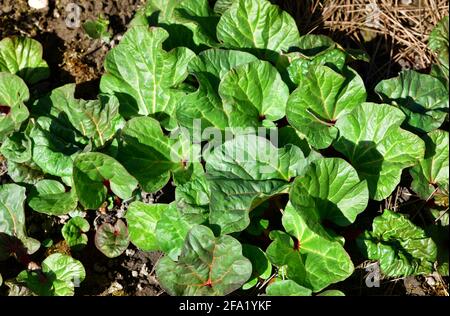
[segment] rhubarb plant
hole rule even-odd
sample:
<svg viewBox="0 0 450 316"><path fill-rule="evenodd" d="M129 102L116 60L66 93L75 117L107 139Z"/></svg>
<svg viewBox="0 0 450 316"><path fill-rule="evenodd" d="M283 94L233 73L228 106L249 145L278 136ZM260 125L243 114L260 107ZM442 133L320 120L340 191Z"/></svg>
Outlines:
<svg viewBox="0 0 450 316"><path fill-rule="evenodd" d="M429 47L437 53L439 62L429 75L410 70L380 82L372 92L367 90L362 75L352 67L354 61L364 62L368 56L354 50L346 50L325 35L303 34L291 16L267 0L217 0L213 8L208 0L150 0L135 16L119 44L107 54L98 94L92 101L78 98L75 84L68 84L49 91L30 89L50 75L39 42L23 38L3 39L0 43L0 161L8 168L0 186L0 261L14 257L23 270L18 276L2 270L0 276L10 288L9 294L50 295L73 295L86 277L82 251L99 251L108 258L120 257L128 248L164 253L153 269L161 287L170 295L227 295L233 293L279 295L344 295L336 288L352 275L361 256L379 262L384 277L401 277L449 270L437 239L449 224L441 221L448 209L448 73L448 18L439 24L430 36ZM390 201L409 180L411 194L432 217L426 228L404 209L387 210L375 217L374 204ZM28 225L32 219L51 218L60 231L56 237L70 248L65 254L40 251L56 235L37 241L39 234ZM104 37L106 25L84 25ZM355 227L368 227L367 231L352 237ZM435 225L438 217L441 222L438 235Z"/></svg>

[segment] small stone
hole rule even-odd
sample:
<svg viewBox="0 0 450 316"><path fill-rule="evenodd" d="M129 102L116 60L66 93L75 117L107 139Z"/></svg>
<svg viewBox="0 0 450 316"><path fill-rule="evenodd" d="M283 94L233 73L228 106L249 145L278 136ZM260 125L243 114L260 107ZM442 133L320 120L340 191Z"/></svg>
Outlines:
<svg viewBox="0 0 450 316"><path fill-rule="evenodd" d="M428 277L426 277L426 281L428 284L428 285L432 286L432 287L436 285L437 283L434 277L430 276Z"/></svg>
<svg viewBox="0 0 450 316"><path fill-rule="evenodd" d="M127 257L128 256L130 257L132 256L136 253L135 252L133 249L126 249L125 253Z"/></svg>
<svg viewBox="0 0 450 316"><path fill-rule="evenodd" d="M41 10L39 9L44 9L48 7L48 0L29 0L28 3L29 6L34 9Z"/></svg>
<svg viewBox="0 0 450 316"><path fill-rule="evenodd" d="M132 277L136 278L137 276L138 278L138 272L136 271L132 271L131 275L132 273Z"/></svg>

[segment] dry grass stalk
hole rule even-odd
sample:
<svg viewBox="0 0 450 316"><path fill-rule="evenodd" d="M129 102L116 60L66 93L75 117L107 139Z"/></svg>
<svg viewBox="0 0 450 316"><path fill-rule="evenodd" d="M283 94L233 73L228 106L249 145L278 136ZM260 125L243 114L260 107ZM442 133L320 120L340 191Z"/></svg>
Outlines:
<svg viewBox="0 0 450 316"><path fill-rule="evenodd" d="M392 47L396 49L391 51L393 61L402 63L412 68L421 69L427 68L434 60L434 55L427 49L428 36L432 29L442 17L448 14L449 0L329 0L321 1L324 26L333 32L340 31L360 42L374 35L380 35L392 41Z"/></svg>

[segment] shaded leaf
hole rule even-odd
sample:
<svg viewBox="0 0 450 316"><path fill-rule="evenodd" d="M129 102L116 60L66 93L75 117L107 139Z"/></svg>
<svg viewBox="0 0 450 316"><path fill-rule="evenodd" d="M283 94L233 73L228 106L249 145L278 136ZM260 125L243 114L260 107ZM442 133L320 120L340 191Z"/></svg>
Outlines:
<svg viewBox="0 0 450 316"><path fill-rule="evenodd" d="M77 156L74 162L73 179L76 192L80 202L86 209L95 209L99 208L106 198L110 191L122 199L127 199L131 197L133 192L137 185L137 181L129 174L121 164L114 159L101 153L85 153Z"/></svg>

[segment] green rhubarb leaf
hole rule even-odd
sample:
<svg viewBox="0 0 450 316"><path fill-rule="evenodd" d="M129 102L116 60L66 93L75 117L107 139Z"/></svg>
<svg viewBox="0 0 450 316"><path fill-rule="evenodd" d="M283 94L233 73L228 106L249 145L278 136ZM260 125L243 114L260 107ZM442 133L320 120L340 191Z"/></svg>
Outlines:
<svg viewBox="0 0 450 316"><path fill-rule="evenodd" d="M131 198L133 192L137 185L135 178L129 174L123 166L113 158L101 153L86 153L78 155L74 163L73 168L73 176L74 186L80 202L86 209L98 209L106 199L109 190L120 198L125 199Z"/></svg>
<svg viewBox="0 0 450 316"><path fill-rule="evenodd" d="M179 137L171 136L166 136L160 126L158 121L149 117L139 117L129 120L126 124L121 135L123 141L120 146L119 151L118 158L129 172L135 177L146 192L156 192L165 186L171 177L171 175L177 176L180 181L189 180L189 176L194 172L194 164L192 155L194 148L181 133Z"/></svg>
<svg viewBox="0 0 450 316"><path fill-rule="evenodd" d="M45 116L40 116L33 127L30 132L30 137L32 140L32 157L35 164L46 173L56 176L63 177L69 177L72 175L73 161L78 154L86 147L86 140L82 138L78 131L74 129L68 120L63 117L59 118L53 118ZM52 161L52 163L47 162Z"/></svg>
<svg viewBox="0 0 450 316"><path fill-rule="evenodd" d="M171 295L187 295L192 296L209 295L215 295L222 296L230 293L238 289L250 278L252 271L252 266L250 261L242 255L242 246L237 240L230 236L226 235L215 237L212 231L208 227L196 225L189 232L187 236L180 256L177 261L173 261L170 257L163 257L158 263L156 267L156 273L162 287Z"/></svg>
<svg viewBox="0 0 450 316"><path fill-rule="evenodd" d="M252 267L252 274L250 279L241 287L245 290L249 289L257 285L260 279L264 280L268 279L271 275L272 271L272 266L268 259L266 255L260 248L253 245L247 244L242 245L243 256L250 260Z"/></svg>
<svg viewBox="0 0 450 316"><path fill-rule="evenodd" d="M5 184L0 186L0 232L12 237L19 239L27 249L27 253L31 254L35 252L39 249L40 245L39 241L36 240L27 236L25 219L24 202L26 198L25 193L25 188L14 184Z"/></svg>
<svg viewBox="0 0 450 316"><path fill-rule="evenodd" d="M127 118L137 115L148 115L163 112L169 115L173 114L175 105L184 96L184 92L176 88L187 78L187 65L194 56L193 52L181 46L169 52L162 50L162 44L169 34L162 28L152 28L137 26L127 31L119 45L109 52L105 61L105 67L106 73L102 76L100 87L102 92L115 95L119 100L121 114Z"/></svg>
<svg viewBox="0 0 450 316"><path fill-rule="evenodd" d="M277 54L273 53L282 53L298 45L300 38L295 21L288 13L266 0L257 0L251 1L243 0L239 0L234 2L228 10L223 13L217 26L217 38L222 42L225 47L235 49L246 50L255 54L264 59L273 59Z"/></svg>
<svg viewBox="0 0 450 316"><path fill-rule="evenodd" d="M77 196L74 190L67 192L64 186L60 182L53 180L42 180L35 184L34 190L30 194L29 205L34 211L45 214L58 216L67 214L76 209L78 202Z"/></svg>
<svg viewBox="0 0 450 316"><path fill-rule="evenodd" d="M43 51L41 44L37 41L33 39L24 37L14 37L10 38L5 38L0 41L0 72L8 72L16 75L20 77L29 84L34 84L49 77L50 73L47 63L42 59Z"/></svg>
<svg viewBox="0 0 450 316"><path fill-rule="evenodd" d="M279 73L270 63L258 60L250 63L238 66L224 76L219 87L219 93L223 101L224 110L229 119L229 126L237 128L265 126L269 127L274 126L274 122L284 117L286 105L289 95L289 91L288 87L283 81Z"/></svg>
<svg viewBox="0 0 450 316"><path fill-rule="evenodd" d="M385 210L382 215L375 218L373 222L372 231L366 231L363 236L358 238L358 244L365 255L370 259L379 261L381 272L390 277L403 277L411 275L427 274L433 272L433 266L437 256L437 249L435 244L431 238L427 237L424 230L416 226L403 215L389 210Z"/></svg>
<svg viewBox="0 0 450 316"><path fill-rule="evenodd" d="M338 290L328 290L324 291L318 294L317 296L344 296L346 295L342 292Z"/></svg>
<svg viewBox="0 0 450 316"><path fill-rule="evenodd" d="M163 28L168 32L169 36L163 45L167 49L178 47L186 47L196 52L198 52L208 47L213 47L218 46L215 31L219 18L211 9L207 0L152 0L147 2L145 13L152 26L157 26Z"/></svg>
<svg viewBox="0 0 450 316"><path fill-rule="evenodd" d="M229 9L233 4L234 3L238 1L239 0L217 0L214 5L214 12L215 12L222 15L225 11Z"/></svg>
<svg viewBox="0 0 450 316"><path fill-rule="evenodd" d="M291 280L283 280L279 281L275 281L268 286L266 290L266 294L270 296L311 296L312 292L311 290L302 286Z"/></svg>
<svg viewBox="0 0 450 316"><path fill-rule="evenodd" d="M158 240L158 244L161 250L165 252L167 256L176 261L180 254L185 241L186 236L194 224L199 224L202 222L193 222L186 216L176 208L175 204L170 204L165 211L161 213L161 217L156 226L156 239Z"/></svg>
<svg viewBox="0 0 450 316"><path fill-rule="evenodd" d="M297 86L301 84L302 80L305 80L310 69L318 65L324 65L337 71L342 72L344 68L347 56L345 52L339 49L330 49L332 50L327 50L312 57L302 56L298 58L294 58L290 64L287 69L290 78L293 83L297 85Z"/></svg>
<svg viewBox="0 0 450 316"><path fill-rule="evenodd" d="M198 177L187 183L176 187L175 192L175 201L178 209L189 221L201 223L207 220L209 216L209 208L211 192L206 178L204 176Z"/></svg>
<svg viewBox="0 0 450 316"><path fill-rule="evenodd" d="M108 33L109 20L101 17L99 17L95 20L87 20L87 21L83 23L82 27L83 29L90 38L95 39L100 39L108 44L112 35L109 31Z"/></svg>
<svg viewBox="0 0 450 316"><path fill-rule="evenodd" d="M449 180L449 154L448 150L449 146L449 133L441 130L436 130L424 137L426 148L425 157L419 161L419 164L410 169L410 173L413 178L411 185L412 188L422 199L427 200L438 190L448 190Z"/></svg>
<svg viewBox="0 0 450 316"><path fill-rule="evenodd" d="M74 287L79 285L85 278L86 274L85 270L81 262L66 255L57 253L49 256L42 262L41 269L37 270L26 270L21 272L16 278L18 282L23 283L34 293L41 296L73 296L75 291Z"/></svg>
<svg viewBox="0 0 450 316"><path fill-rule="evenodd" d="M45 176L41 169L33 163L27 164L22 164L16 163L12 161L8 161L8 176L16 183L36 184L45 177Z"/></svg>
<svg viewBox="0 0 450 316"><path fill-rule="evenodd" d="M86 246L88 242L88 238L86 234L90 228L89 222L85 219L81 217L74 217L69 220L63 227L61 231L62 234L69 247L75 251L80 250Z"/></svg>
<svg viewBox="0 0 450 316"><path fill-rule="evenodd" d="M7 160L11 162L22 163L29 162L32 157L32 150L31 140L27 134L22 132L15 132L5 139L0 148L0 152Z"/></svg>
<svg viewBox="0 0 450 316"><path fill-rule="evenodd" d="M215 148L210 154L205 153L204 158L206 162L206 173L211 192L210 209L210 223L220 226L222 233L240 232L250 224L249 212L261 203L275 195L287 192L290 179L302 173L307 163L302 152L298 147L289 145L283 148L279 149L264 138L249 134L247 135L240 135Z"/></svg>
<svg viewBox="0 0 450 316"><path fill-rule="evenodd" d="M166 212L169 206L168 204L147 204L139 201L135 201L129 205L125 217L127 221L129 232L130 241L142 251L155 251L160 249L159 242L156 235L156 225L161 218L163 213Z"/></svg>
<svg viewBox="0 0 450 316"><path fill-rule="evenodd" d="M302 54L306 55L311 57L317 55L326 51L334 49L336 47L336 43L329 37L324 35L310 34L305 35L301 36L298 45L298 47Z"/></svg>
<svg viewBox="0 0 450 316"><path fill-rule="evenodd" d="M391 79L381 81L374 89L380 96L385 103L391 103L399 107L406 115L407 119L405 123L409 126L422 132L430 132L440 127L448 114L449 100L447 89L437 78L426 74L422 74L413 70L402 71L399 76Z"/></svg>
<svg viewBox="0 0 450 316"><path fill-rule="evenodd" d="M291 95L287 104L286 113L287 118L291 125L307 138L309 143L315 148L320 149L329 147L338 134L338 130L335 125L342 117L357 107L366 100L366 93L363 81L360 76L353 71L348 70L344 76L338 73L326 66L319 65L311 68L304 80L301 81L298 87Z"/></svg>
<svg viewBox="0 0 450 316"><path fill-rule="evenodd" d="M294 207L295 197L295 193L291 193L291 199L294 198L293 203L288 203L284 211L282 219L282 223L287 233L279 231L272 231L270 236L273 241L266 250L267 255L270 261L276 266L280 267L287 266L287 275L289 279L294 281L300 285L310 289L314 292L318 292L331 284L341 281L349 277L353 273L354 267L349 255L346 253L340 240L332 237L315 218L306 213L301 209L301 205Z"/></svg>
<svg viewBox="0 0 450 316"><path fill-rule="evenodd" d="M449 16L447 15L437 24L431 33L429 37L428 47L438 55L439 64L437 65L440 70L439 72L443 76L448 88L449 74Z"/></svg>
<svg viewBox="0 0 450 316"><path fill-rule="evenodd" d="M128 248L129 242L129 233L126 224L120 219L113 225L109 223L104 223L98 227L95 236L95 244L98 250L100 250L103 254L109 258L114 258L119 256Z"/></svg>
<svg viewBox="0 0 450 316"><path fill-rule="evenodd" d="M113 96L100 95L98 100L89 100L77 99L74 97L76 86L75 84L69 84L56 89L47 97L42 99L35 107L43 107L50 108L50 114L54 116L67 116L69 123L76 132L83 137L92 141L95 147L103 147L115 134L124 124L122 117L119 114L119 103L117 98Z"/></svg>
<svg viewBox="0 0 450 316"><path fill-rule="evenodd" d="M29 112L25 104L25 103L29 98L29 91L24 81L20 77L4 72L0 72L0 141L2 141L11 133L18 130L23 122L28 118Z"/></svg>
<svg viewBox="0 0 450 316"><path fill-rule="evenodd" d="M360 178L367 180L370 198L380 201L391 194L400 181L402 170L415 164L424 157L425 149L424 142L417 136L400 128L406 117L400 110L386 104L364 103L338 121L336 125L341 136L333 146L346 157L357 171Z"/></svg>
<svg viewBox="0 0 450 316"><path fill-rule="evenodd" d="M200 120L202 131L208 127L212 127L223 130L228 126L228 118L224 110L222 102L219 93L219 85L221 80L230 70L258 59L256 57L248 53L230 50L210 49L201 53L191 61L188 68L190 73L194 75L199 83L199 87L197 91L188 95L178 104L176 113L177 119L182 126L194 130L194 120Z"/></svg>
<svg viewBox="0 0 450 316"><path fill-rule="evenodd" d="M369 194L366 181L360 181L356 170L348 163L344 160L339 158L323 158L315 161L311 163L302 177L296 178L291 190L292 200L296 207L309 216L317 221L324 220L328 220L338 225L343 226L349 225L355 221L357 215L361 213L366 208L369 198Z"/></svg>

